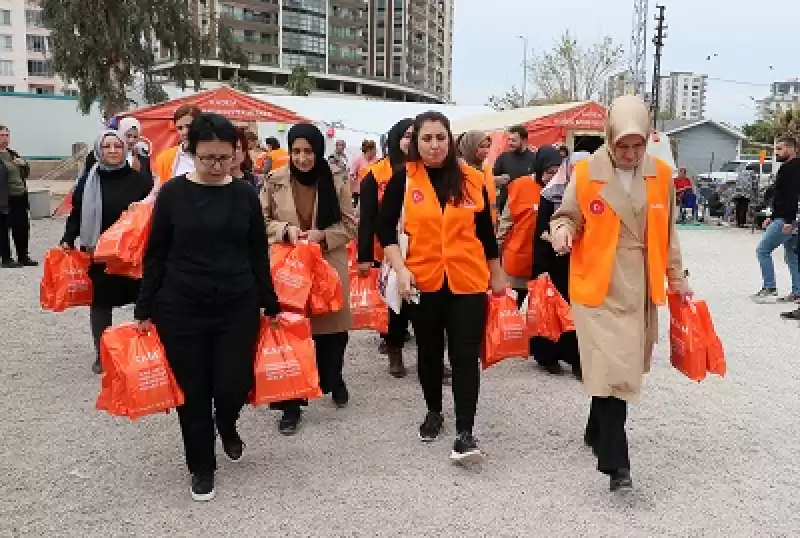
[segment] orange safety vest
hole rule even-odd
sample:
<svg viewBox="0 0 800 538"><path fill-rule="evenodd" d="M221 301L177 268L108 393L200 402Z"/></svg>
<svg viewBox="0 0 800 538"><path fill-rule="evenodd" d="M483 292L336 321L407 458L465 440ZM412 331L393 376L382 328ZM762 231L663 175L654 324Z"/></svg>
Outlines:
<svg viewBox="0 0 800 538"><path fill-rule="evenodd" d="M602 197L600 193L606 182L589 178L589 160L584 160L575 165L576 190L584 221L582 233L574 240L570 263L569 291L571 300L587 306L594 307L601 305L607 294L610 285L619 236L621 220ZM663 305L666 301L666 276L669 242L670 187L672 180L672 167L657 159L656 176L645 177L647 193L646 240L647 269L651 300L654 304Z"/></svg>
<svg viewBox="0 0 800 538"><path fill-rule="evenodd" d="M511 225L503 246L503 266L508 276L532 279L533 267L533 248L534 236L542 188L532 176L522 176L509 183L508 190L507 206L511 215Z"/></svg>
<svg viewBox="0 0 800 538"><path fill-rule="evenodd" d="M378 208L381 205L385 192L387 186L393 174L392 166L388 158L384 158L366 168L367 173L371 172L377 184ZM372 239L374 243L373 250L374 261L382 261L384 254L383 249L376 237Z"/></svg>
<svg viewBox="0 0 800 538"><path fill-rule="evenodd" d="M434 292L441 289L446 279L450 290L455 294L471 294L484 293L488 290L489 270L483 246L476 234L475 215L484 209L483 189L485 181L483 174L465 163L461 165L465 178L463 201L457 206L449 202L442 208L422 162L407 163L407 181L404 205L405 217L404 227L409 239L409 245L406 265L414 276L416 287L423 292Z"/></svg>
<svg viewBox="0 0 800 538"><path fill-rule="evenodd" d="M485 178L485 184L487 191L489 202L491 206L491 212L493 223L497 226L497 192L492 166L487 163L484 163L483 170Z"/></svg>
<svg viewBox="0 0 800 538"><path fill-rule="evenodd" d="M172 179L176 160L178 153L179 146L174 146L162 151L157 157L155 162L154 173L160 185L162 185L171 179Z"/></svg>
<svg viewBox="0 0 800 538"><path fill-rule="evenodd" d="M268 154L272 162L270 171L273 171L288 164L290 158L289 153L284 148L279 148L271 151ZM263 163L262 166L263 169Z"/></svg>

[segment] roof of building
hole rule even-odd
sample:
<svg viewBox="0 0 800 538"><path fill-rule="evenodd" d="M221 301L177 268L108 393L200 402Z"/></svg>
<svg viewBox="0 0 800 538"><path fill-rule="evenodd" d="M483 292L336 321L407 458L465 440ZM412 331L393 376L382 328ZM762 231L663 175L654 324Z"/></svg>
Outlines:
<svg viewBox="0 0 800 538"><path fill-rule="evenodd" d="M707 124L715 127L727 133L733 137L743 140L747 138L741 131L727 124L709 119L692 120L680 119L674 120L664 120L657 123L660 130L669 136L675 134Z"/></svg>

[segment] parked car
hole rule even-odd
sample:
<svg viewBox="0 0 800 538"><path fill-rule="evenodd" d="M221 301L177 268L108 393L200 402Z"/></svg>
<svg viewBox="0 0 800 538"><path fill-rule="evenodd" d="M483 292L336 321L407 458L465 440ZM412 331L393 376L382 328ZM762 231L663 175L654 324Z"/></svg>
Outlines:
<svg viewBox="0 0 800 538"><path fill-rule="evenodd" d="M777 171L777 167L772 161L768 161L760 165L759 160L735 160L724 163L718 172L698 174L697 179L715 185L723 185L736 180L741 172L746 171L752 172L760 175L759 184L763 186L769 184L774 171Z"/></svg>

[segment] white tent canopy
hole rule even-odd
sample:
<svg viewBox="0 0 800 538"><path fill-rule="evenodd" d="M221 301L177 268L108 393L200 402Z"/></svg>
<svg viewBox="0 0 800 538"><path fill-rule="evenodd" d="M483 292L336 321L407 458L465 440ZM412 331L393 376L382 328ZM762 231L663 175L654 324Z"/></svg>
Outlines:
<svg viewBox="0 0 800 538"><path fill-rule="evenodd" d="M521 125L534 120L562 112L588 104L588 102L572 102L560 104L535 106L502 111L486 112L482 114L453 121L453 132L458 134L473 130L488 132L502 131L516 125Z"/></svg>

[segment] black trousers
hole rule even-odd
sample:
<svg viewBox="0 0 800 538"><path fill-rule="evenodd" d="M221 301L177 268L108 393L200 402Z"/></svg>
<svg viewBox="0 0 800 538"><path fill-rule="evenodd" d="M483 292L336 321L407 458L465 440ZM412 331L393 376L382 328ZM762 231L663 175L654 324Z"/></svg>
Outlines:
<svg viewBox="0 0 800 538"><path fill-rule="evenodd" d="M259 329L259 310L255 297L231 307L192 316L181 315L177 312L165 312L160 307L156 312L153 320L166 352L168 362L185 397L185 403L177 409L183 440L187 465L191 474L216 470L215 445L215 420L217 431L224 438L231 435L254 382L254 365Z"/></svg>
<svg viewBox="0 0 800 538"><path fill-rule="evenodd" d="M0 259L7 261L12 259L9 232L13 240L18 260L23 260L29 257L30 222L28 208L28 199L26 194L19 196L9 196L9 210L8 214L0 214Z"/></svg>
<svg viewBox="0 0 800 538"><path fill-rule="evenodd" d="M329 334L313 336L316 353L316 360L320 381L320 389L324 394L328 394L344 385L343 373L344 357L349 338L349 332L342 332ZM270 405L271 409L293 412L299 412L302 406L307 404L307 401L298 399L279 402Z"/></svg>
<svg viewBox="0 0 800 538"><path fill-rule="evenodd" d="M409 305L404 302L399 315L389 308L389 319L388 332L384 335L384 339L388 347L401 349L404 347L406 334L408 329L409 319Z"/></svg>
<svg viewBox="0 0 800 538"><path fill-rule="evenodd" d="M90 325L96 354L99 361L100 346L100 342L103 332L113 324L113 309L101 307L91 306L89 312Z"/></svg>
<svg viewBox="0 0 800 538"><path fill-rule="evenodd" d="M407 305L418 346L418 374L428 411L442 413L443 388L442 384L446 334L447 340L447 351L452 371L452 388L455 406L457 432L471 432L474 424L480 385L479 356L486 321L487 299L484 293L460 295L454 294L445 286L437 292L421 292L419 305Z"/></svg>
<svg viewBox="0 0 800 538"><path fill-rule="evenodd" d="M620 469L630 469L627 438L625 428L627 413L627 402L613 397L592 397L589 417L586 429L585 439L595 451L598 458L598 471L609 474Z"/></svg>
<svg viewBox="0 0 800 538"><path fill-rule="evenodd" d="M742 227L746 226L749 204L749 199L740 197L734 198L735 206L735 219L737 227Z"/></svg>

